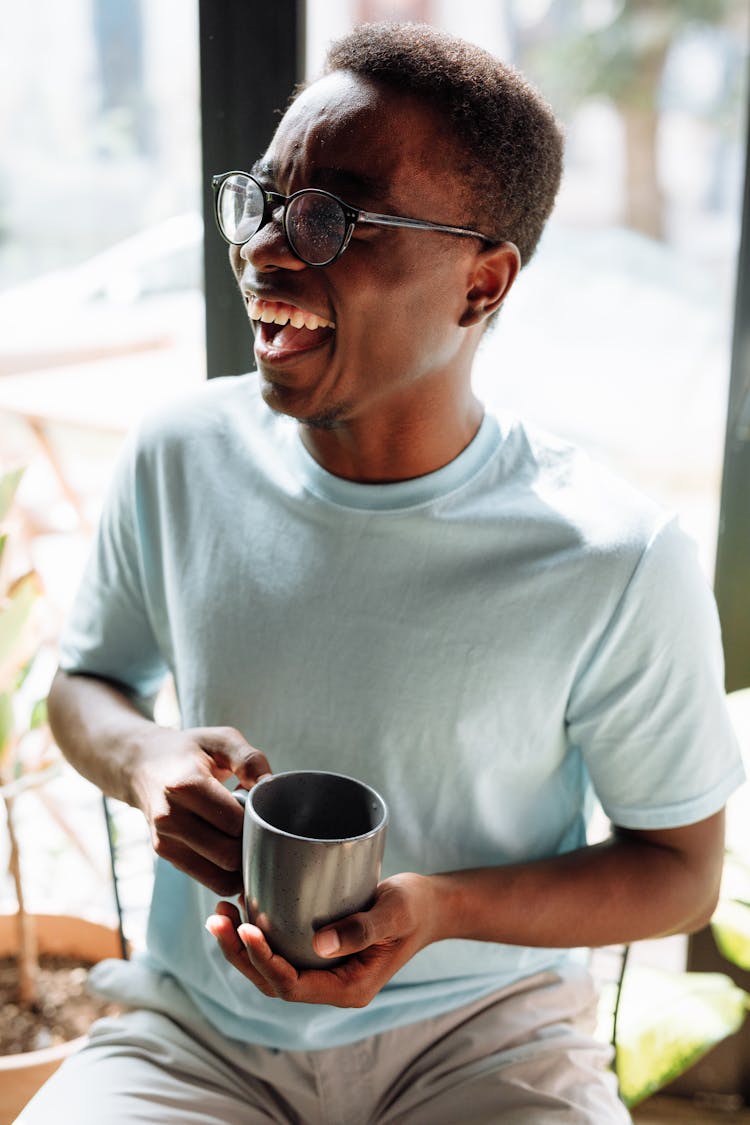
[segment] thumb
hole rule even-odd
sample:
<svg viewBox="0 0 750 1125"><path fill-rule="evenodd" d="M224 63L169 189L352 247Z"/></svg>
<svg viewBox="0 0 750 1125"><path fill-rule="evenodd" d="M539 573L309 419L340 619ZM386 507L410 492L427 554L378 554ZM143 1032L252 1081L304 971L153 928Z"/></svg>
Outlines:
<svg viewBox="0 0 750 1125"><path fill-rule="evenodd" d="M371 911L350 916L337 922L335 926L328 926L318 931L313 940L313 946L318 955L322 957L344 956L363 951L372 945L384 940L388 935L378 932L377 923Z"/></svg>
<svg viewBox="0 0 750 1125"><path fill-rule="evenodd" d="M230 727L194 728L190 733L219 768L234 774L243 786L250 789L260 777L272 772L268 761L264 753L250 744L238 730Z"/></svg>

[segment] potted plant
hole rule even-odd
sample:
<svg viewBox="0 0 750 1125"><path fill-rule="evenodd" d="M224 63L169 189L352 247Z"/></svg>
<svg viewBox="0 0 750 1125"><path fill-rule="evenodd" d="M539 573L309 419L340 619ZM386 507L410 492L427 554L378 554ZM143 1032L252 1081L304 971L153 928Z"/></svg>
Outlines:
<svg viewBox="0 0 750 1125"><path fill-rule="evenodd" d="M39 646L38 612L44 607L39 575L32 569L13 575L8 532L2 531L23 473L20 469L0 474L0 796L4 807L10 875L16 902L15 912L0 915L0 999L5 1017L0 1022L0 1125L12 1121L29 1098L69 1052L80 1043L91 1020L104 1010L102 1003L86 995L84 987L86 967L105 957L121 955L117 930L83 918L29 913L23 878L23 859L14 815L17 798L26 789L40 790L59 769L59 757L47 726L44 701L30 698L31 674ZM73 837L75 833L59 813L55 816Z"/></svg>

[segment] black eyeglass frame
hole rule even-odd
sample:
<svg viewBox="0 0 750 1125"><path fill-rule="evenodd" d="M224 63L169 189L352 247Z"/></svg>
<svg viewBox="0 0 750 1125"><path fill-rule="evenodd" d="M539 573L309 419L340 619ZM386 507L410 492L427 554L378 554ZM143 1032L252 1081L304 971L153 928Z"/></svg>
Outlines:
<svg viewBox="0 0 750 1125"><path fill-rule="evenodd" d="M490 246L497 241L476 231L465 228L435 223L425 220L370 212L351 206L334 194L323 189L313 188L303 188L288 196L267 189L252 175L238 169L212 176L214 198L214 215L220 235L230 245L243 246L272 219L273 213L279 206L283 207L283 225L288 245L296 257L308 265L321 267L328 266L342 255L348 246L355 227L359 223L382 226L434 231L479 239ZM295 250L288 230L288 208L294 200L308 194L322 195L336 202L341 208L345 217L346 229L341 246L333 256L324 262L310 262ZM259 225L250 237L239 242L231 240L223 230L219 212L219 200L222 186L231 176L242 176L254 183L261 192L263 200L263 211Z"/></svg>

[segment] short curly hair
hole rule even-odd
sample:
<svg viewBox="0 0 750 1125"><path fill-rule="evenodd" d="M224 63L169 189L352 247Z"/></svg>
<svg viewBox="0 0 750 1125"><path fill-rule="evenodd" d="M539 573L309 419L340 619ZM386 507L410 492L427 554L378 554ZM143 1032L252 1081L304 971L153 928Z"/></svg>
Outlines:
<svg viewBox="0 0 750 1125"><path fill-rule="evenodd" d="M479 47L426 24L385 22L359 25L352 32L332 43L326 56L324 73L348 71L383 83L396 90L416 96L445 116L465 161L464 172L476 209L472 219L496 241L510 240L517 244L524 266L532 256L554 204L562 173L563 134L549 105L518 71Z"/></svg>

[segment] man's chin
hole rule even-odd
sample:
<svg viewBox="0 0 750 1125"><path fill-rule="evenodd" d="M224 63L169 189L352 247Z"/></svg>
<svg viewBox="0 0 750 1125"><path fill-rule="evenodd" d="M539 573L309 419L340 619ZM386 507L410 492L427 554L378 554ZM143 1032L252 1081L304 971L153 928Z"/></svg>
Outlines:
<svg viewBox="0 0 750 1125"><path fill-rule="evenodd" d="M300 424L310 429L321 431L332 431L344 427L345 423L345 412L342 408L340 411L326 414L316 415L299 419Z"/></svg>
<svg viewBox="0 0 750 1125"><path fill-rule="evenodd" d="M310 409L309 405L301 401L301 396L291 388L283 387L262 377L261 384L261 394L267 406L275 413L293 418L307 428L320 431L332 431L344 425L348 412L347 407L343 404L322 410Z"/></svg>

